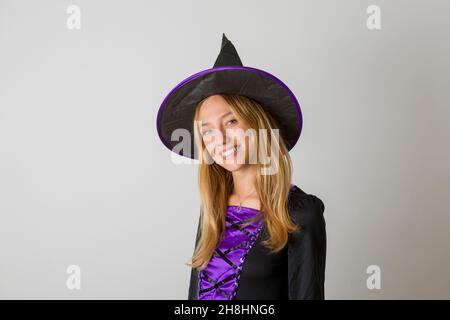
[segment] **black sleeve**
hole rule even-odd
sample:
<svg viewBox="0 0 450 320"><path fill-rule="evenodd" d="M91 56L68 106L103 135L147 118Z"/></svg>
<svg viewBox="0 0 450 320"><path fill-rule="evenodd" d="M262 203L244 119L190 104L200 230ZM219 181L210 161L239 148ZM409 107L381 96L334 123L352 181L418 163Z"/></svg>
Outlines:
<svg viewBox="0 0 450 320"><path fill-rule="evenodd" d="M194 268L191 268L191 272L189 286L188 296L188 300L197 300L198 298L198 270ZM201 232L200 228L201 224L201 213L200 213L198 221L197 232L194 250L197 245L200 237Z"/></svg>
<svg viewBox="0 0 450 320"><path fill-rule="evenodd" d="M302 230L296 233L291 233L288 244L288 266L289 300L321 300L325 299L324 289L326 254L326 232L324 214L325 206L321 199L313 195L306 194L300 197L296 197L290 213L292 218L295 223L301 226Z"/></svg>

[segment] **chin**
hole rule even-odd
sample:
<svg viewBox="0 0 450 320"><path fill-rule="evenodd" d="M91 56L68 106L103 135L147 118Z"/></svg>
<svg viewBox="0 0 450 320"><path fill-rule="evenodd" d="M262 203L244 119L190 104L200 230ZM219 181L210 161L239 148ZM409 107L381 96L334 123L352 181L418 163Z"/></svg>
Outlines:
<svg viewBox="0 0 450 320"><path fill-rule="evenodd" d="M222 167L228 171L232 172L237 171L245 166L244 164L221 164Z"/></svg>

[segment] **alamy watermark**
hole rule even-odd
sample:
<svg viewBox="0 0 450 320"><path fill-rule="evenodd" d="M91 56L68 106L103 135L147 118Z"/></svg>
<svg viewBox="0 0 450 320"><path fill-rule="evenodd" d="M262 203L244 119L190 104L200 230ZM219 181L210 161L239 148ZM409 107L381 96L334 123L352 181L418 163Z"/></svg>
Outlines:
<svg viewBox="0 0 450 320"><path fill-rule="evenodd" d="M215 129L209 129L200 133L201 137L193 136L189 130L183 128L179 128L172 131L171 140L177 142L172 149L171 159L174 164L191 164L197 162L211 164L216 163L220 165L243 164L261 164L261 174L266 175L271 175L277 173L279 169L280 153L280 136L279 129L260 129L256 130L252 128L245 130L240 128L234 129L226 129L224 134L221 130ZM191 150L193 141L202 141L202 147ZM193 154L195 159L180 158L178 155L190 155ZM195 121L194 126L201 122ZM194 135L198 134L195 130Z"/></svg>

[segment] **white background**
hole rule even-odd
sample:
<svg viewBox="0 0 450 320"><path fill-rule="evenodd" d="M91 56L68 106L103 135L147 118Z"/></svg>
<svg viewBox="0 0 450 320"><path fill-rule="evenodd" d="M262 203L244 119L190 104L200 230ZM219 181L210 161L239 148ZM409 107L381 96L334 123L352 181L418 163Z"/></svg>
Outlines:
<svg viewBox="0 0 450 320"><path fill-rule="evenodd" d="M190 270L185 264L192 254L199 210L196 164L176 166L156 134L156 113L163 98L181 79L212 66L219 52L223 31L236 47L244 65L263 69L282 79L297 96L303 111L304 125L300 140L291 153L294 164L294 183L307 192L316 195L324 201L328 236L326 299L385 299L450 298L450 168L449 138L450 2L446 1L173 1L0 1L0 298L79 299L186 299ZM381 7L381 30L371 31L366 28L366 8L373 3ZM81 267L81 291L66 289L66 267L73 264ZM366 286L366 267L377 264L382 271L381 290L370 290ZM73 3L81 7L81 30L66 29L67 7Z"/></svg>

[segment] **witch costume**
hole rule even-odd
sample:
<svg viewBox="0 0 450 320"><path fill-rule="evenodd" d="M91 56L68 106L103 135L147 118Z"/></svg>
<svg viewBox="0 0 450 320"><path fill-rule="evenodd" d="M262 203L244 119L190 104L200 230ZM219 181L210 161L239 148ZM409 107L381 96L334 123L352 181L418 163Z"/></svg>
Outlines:
<svg viewBox="0 0 450 320"><path fill-rule="evenodd" d="M284 300L325 299L324 291L326 252L326 226L324 216L325 206L321 199L314 195L305 192L295 185L291 185L288 197L288 210L291 220L301 228L301 232L289 233L287 245L279 252L273 253L261 243L269 237L265 218L265 213L254 208L228 205L225 217L226 229L205 269L201 271L195 268L191 268L188 296L188 300ZM189 158L198 159L196 144L192 141L190 148L175 150L178 142L172 139L172 133L177 129L182 129L194 136L193 120L197 104L206 97L220 93L232 93L246 96L257 101L273 117L288 150L292 149L300 137L303 121L300 106L294 94L280 79L265 71L243 65L233 45L223 33L221 50L212 68L201 71L180 82L164 99L159 109L157 117L157 132L163 144L172 151ZM202 212L200 210L195 247L201 236L201 227Z"/></svg>

